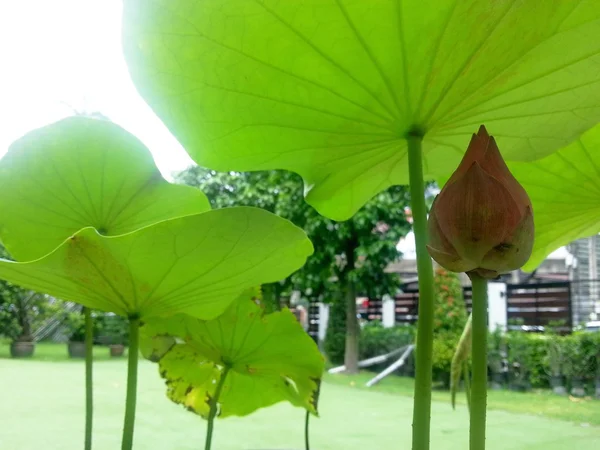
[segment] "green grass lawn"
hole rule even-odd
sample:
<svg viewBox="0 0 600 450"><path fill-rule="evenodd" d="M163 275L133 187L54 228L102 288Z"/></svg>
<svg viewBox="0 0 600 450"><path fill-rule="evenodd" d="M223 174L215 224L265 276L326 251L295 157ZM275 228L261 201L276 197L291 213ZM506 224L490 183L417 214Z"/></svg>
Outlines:
<svg viewBox="0 0 600 450"><path fill-rule="evenodd" d="M81 360L71 359L68 356L67 344L47 343L37 343L35 349L32 359L23 359L23 361L37 361L58 362L81 363ZM94 352L94 359L98 361L105 361L111 359L108 347L96 346ZM0 340L0 365L3 359L8 359L13 360L10 355L10 341L4 340Z"/></svg>
<svg viewBox="0 0 600 450"><path fill-rule="evenodd" d="M66 353L64 346L39 346L35 360L8 360L6 346L0 347L0 449L21 450L78 450L82 448L83 434L83 361L65 361ZM362 374L356 377L327 376L322 390L321 403L321 418L312 421L313 450L410 449L411 413L410 380L396 379L387 380L372 391L360 387L367 376ZM588 417L588 408L595 408L596 416L600 415L600 402L586 402L570 405L569 399L558 399L574 411L572 422L540 416L536 410L543 403L534 403L537 394L491 393L488 432L488 450L536 450L591 449L600 448L600 428L580 422L579 417ZM205 421L170 402L164 397L164 385L158 375L156 366L146 361L140 361L138 408L135 449L183 450L203 448ZM286 404L281 404L260 411L246 418L231 418L218 421L215 428L214 450L285 449L303 448L303 412ZM109 361L99 359L94 369L96 410L94 444L97 450L119 449L122 420L126 368L124 359ZM432 450L467 449L468 415L463 404L453 412L446 401L447 393L435 393L432 414ZM520 410L538 414L515 413L517 404L526 404ZM95 355L102 356L109 352L104 348L96 348Z"/></svg>
<svg viewBox="0 0 600 450"><path fill-rule="evenodd" d="M577 399L566 397L556 396L549 390L536 390L526 393L522 393L505 390L496 391L490 390L488 394L488 409L542 416L580 423L600 426L600 400L590 398L582 399ZM367 388L364 384L375 375L367 372L354 376L326 375L325 379L329 382L354 388L413 397L413 379L409 378L389 376L373 387ZM438 390L432 393L432 398L436 401L443 402L450 405L450 392ZM463 392L458 392L457 397L457 404L466 405L466 399Z"/></svg>

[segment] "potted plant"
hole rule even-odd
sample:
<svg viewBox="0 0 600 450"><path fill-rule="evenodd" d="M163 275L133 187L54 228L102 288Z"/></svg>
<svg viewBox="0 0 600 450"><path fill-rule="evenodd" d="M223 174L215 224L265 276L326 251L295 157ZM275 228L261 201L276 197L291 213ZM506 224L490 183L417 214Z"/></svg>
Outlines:
<svg viewBox="0 0 600 450"><path fill-rule="evenodd" d="M0 328L2 335L11 340L10 349L11 356L16 358L25 357L30 357L34 354L35 344L32 331L34 324L43 318L45 310L45 296L29 291L24 290L4 281L0 281Z"/></svg>
<svg viewBox="0 0 600 450"><path fill-rule="evenodd" d="M553 392L558 395L566 395L567 393L566 385L565 381L564 368L566 360L566 353L565 349L564 338L558 335L552 334L548 338L545 359L545 363L548 369L548 374L550 377L550 382Z"/></svg>
<svg viewBox="0 0 600 450"><path fill-rule="evenodd" d="M85 324L84 315L79 311L77 312L69 312L65 313L64 321L63 322L66 327L69 338L67 345L68 349L69 358L85 358L86 354L85 345Z"/></svg>
<svg viewBox="0 0 600 450"><path fill-rule="evenodd" d="M50 308L45 295L21 288L3 280L0 280L0 335L11 339L10 352L12 357L30 357L34 354L35 346L33 331L47 316ZM11 260L12 258L0 243L0 258Z"/></svg>
<svg viewBox="0 0 600 450"><path fill-rule="evenodd" d="M109 345L110 357L118 357L123 356L128 337L128 328L129 330L127 319L121 316L113 314L107 314L104 319L103 334L107 338Z"/></svg>

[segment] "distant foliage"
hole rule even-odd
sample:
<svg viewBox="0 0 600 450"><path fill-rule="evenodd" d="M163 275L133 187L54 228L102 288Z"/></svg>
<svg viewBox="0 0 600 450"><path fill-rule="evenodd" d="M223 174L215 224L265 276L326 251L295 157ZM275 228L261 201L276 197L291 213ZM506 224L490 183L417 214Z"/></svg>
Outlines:
<svg viewBox="0 0 600 450"><path fill-rule="evenodd" d="M600 376L600 333L577 332L567 336L561 336L552 332L543 334L531 333L520 331L512 331L505 334L503 338L507 347L509 377L513 385L529 388L549 388L551 376L565 376L569 379L576 378L581 378L590 382Z"/></svg>
<svg viewBox="0 0 600 450"><path fill-rule="evenodd" d="M580 378L590 380L598 376L599 371L597 367L598 358L600 351L598 345L600 341L597 336L599 333L593 333L579 332L565 338L566 344L566 375L573 378Z"/></svg>
<svg viewBox="0 0 600 450"><path fill-rule="evenodd" d="M4 280L0 280L0 337L4 337L16 341L29 341L33 340L32 333L36 326L42 322L49 314L49 305L46 296L19 287ZM0 247L0 258L11 259L9 255L1 244Z"/></svg>
<svg viewBox="0 0 600 450"><path fill-rule="evenodd" d="M549 387L549 382L548 373L549 369L547 363L548 340L546 336L542 335L517 331L512 331L506 334L506 341L508 349L508 368L511 381L512 384L523 388L536 387Z"/></svg>
<svg viewBox="0 0 600 450"><path fill-rule="evenodd" d="M467 319L467 314L463 294L463 289L458 275L441 268L437 268L434 276L435 296L434 323L434 328L436 332L446 331L461 334Z"/></svg>
<svg viewBox="0 0 600 450"><path fill-rule="evenodd" d="M382 323L378 321L374 321L366 324L362 328L359 340L360 354L360 360L366 359L376 356L383 355L397 349L414 342L416 331L416 327L411 325L400 325L392 327L383 327ZM338 302L334 302L330 308L330 313L329 324L326 336L325 345L325 350L329 361L334 364L343 364L345 345L345 312L342 304L341 308ZM378 370L381 366L376 366L374 370Z"/></svg>
<svg viewBox="0 0 600 450"><path fill-rule="evenodd" d="M361 331L360 342L360 359L365 359L385 354L409 344L413 343L416 332L415 326L396 326L387 328L383 326L381 322L377 321L373 321L365 325Z"/></svg>
<svg viewBox="0 0 600 450"><path fill-rule="evenodd" d="M452 358L468 317L463 296L463 288L457 275L442 268L437 268L434 277L435 298L434 313L433 369L433 377L448 386Z"/></svg>
<svg viewBox="0 0 600 450"><path fill-rule="evenodd" d="M345 348L346 322L346 307L343 299L337 298L330 304L329 313L329 319L324 344L324 348L327 358L331 363L336 365L343 364L344 360Z"/></svg>

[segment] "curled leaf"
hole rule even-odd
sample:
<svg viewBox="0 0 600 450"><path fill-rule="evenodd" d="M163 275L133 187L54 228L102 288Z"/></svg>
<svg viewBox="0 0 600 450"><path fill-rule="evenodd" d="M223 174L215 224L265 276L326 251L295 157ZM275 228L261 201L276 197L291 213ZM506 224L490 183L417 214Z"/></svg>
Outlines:
<svg viewBox="0 0 600 450"><path fill-rule="evenodd" d="M470 314L469 316L462 333L454 355L452 360L451 367L450 387L451 395L451 403L453 408L455 408L455 401L459 383L466 363L468 363L471 351L472 337L472 317Z"/></svg>
<svg viewBox="0 0 600 450"><path fill-rule="evenodd" d="M208 321L204 321L181 315L163 319L152 319L143 327L149 327L148 335L170 331L179 340L159 361L160 372L167 385L167 397L206 419L208 417L211 400L222 376L226 376L218 401L219 417L243 416L281 401L287 401L316 414L320 382L324 366L324 361L315 343L302 328L293 314L288 309L265 315L255 300L252 292L245 292L218 318Z"/></svg>
<svg viewBox="0 0 600 450"><path fill-rule="evenodd" d="M14 142L0 161L0 238L13 257L21 261L36 259L52 251L67 238L83 228L93 227L103 236L114 236L127 233L163 220L207 211L211 208L205 195L197 189L169 183L161 176L147 147L133 135L110 121L79 116L68 118L32 131Z"/></svg>

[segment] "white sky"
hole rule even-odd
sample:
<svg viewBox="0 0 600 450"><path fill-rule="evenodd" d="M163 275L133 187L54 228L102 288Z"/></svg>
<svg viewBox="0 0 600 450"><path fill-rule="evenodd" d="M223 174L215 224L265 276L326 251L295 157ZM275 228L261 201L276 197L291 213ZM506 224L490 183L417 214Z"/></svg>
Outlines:
<svg viewBox="0 0 600 450"><path fill-rule="evenodd" d="M11 142L29 131L73 114L73 109L86 112L99 111L138 137L149 147L160 170L167 178L172 172L184 169L193 163L181 146L137 93L129 77L122 53L120 41L121 0L1 0L0 5L0 157L4 154Z"/></svg>

